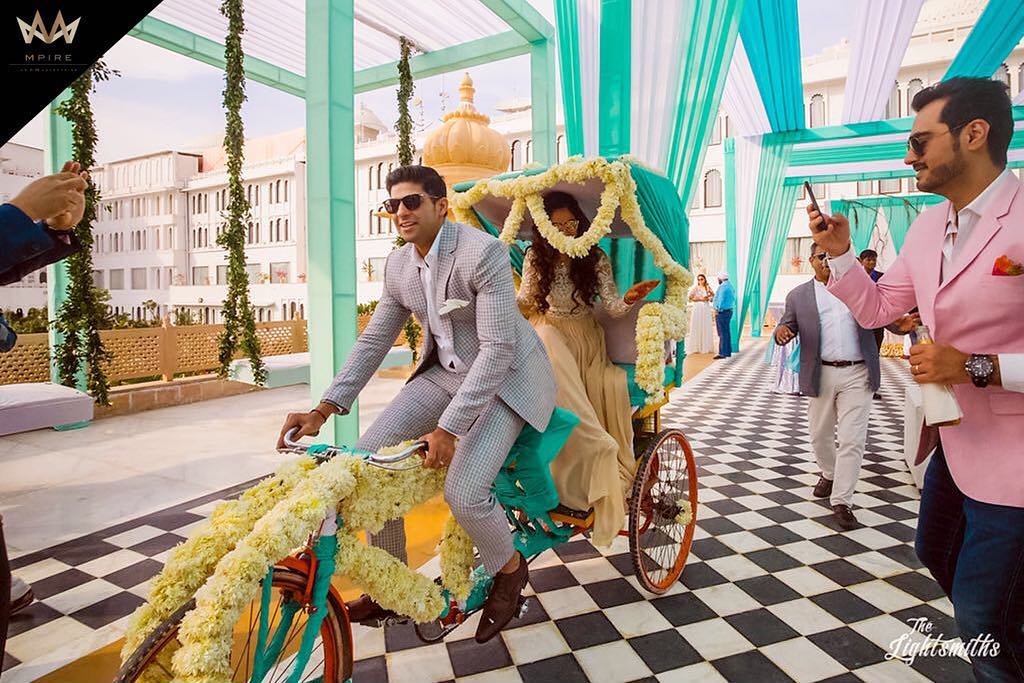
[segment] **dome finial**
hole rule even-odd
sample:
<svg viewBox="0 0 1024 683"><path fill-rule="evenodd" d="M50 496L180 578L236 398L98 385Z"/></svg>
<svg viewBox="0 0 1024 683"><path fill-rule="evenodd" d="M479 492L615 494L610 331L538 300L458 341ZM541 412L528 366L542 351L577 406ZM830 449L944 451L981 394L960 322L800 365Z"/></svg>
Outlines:
<svg viewBox="0 0 1024 683"><path fill-rule="evenodd" d="M459 88L461 102L472 104L474 103L474 98L475 90L472 79L468 71L465 72Z"/></svg>

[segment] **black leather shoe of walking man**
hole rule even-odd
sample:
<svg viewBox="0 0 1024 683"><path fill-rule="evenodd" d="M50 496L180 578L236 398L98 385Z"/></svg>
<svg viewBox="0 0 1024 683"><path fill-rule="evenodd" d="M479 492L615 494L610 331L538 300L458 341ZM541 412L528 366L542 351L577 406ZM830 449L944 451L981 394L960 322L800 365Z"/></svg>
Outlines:
<svg viewBox="0 0 1024 683"><path fill-rule="evenodd" d="M507 573L500 572L495 576L490 594L483 607L481 618L475 637L477 643L485 643L499 633L518 613L520 597L527 583L529 574L528 565L524 557L517 552L519 559L519 565L514 571Z"/></svg>
<svg viewBox="0 0 1024 683"><path fill-rule="evenodd" d="M834 517L840 527L845 530L852 530L858 528L858 523L852 512L850 506L842 504L832 505Z"/></svg>
<svg viewBox="0 0 1024 683"><path fill-rule="evenodd" d="M828 497L831 495L833 487L833 481L827 479L822 475L812 491L815 498L823 498Z"/></svg>

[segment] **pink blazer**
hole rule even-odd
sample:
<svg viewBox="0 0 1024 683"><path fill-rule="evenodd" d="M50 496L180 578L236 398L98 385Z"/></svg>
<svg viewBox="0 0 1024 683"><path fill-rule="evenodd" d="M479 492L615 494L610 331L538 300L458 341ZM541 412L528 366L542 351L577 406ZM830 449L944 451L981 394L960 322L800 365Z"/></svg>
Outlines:
<svg viewBox="0 0 1024 683"><path fill-rule="evenodd" d="M829 286L829 291L845 302L863 327L877 328L889 323L916 306L936 341L953 346L965 353L1024 353L1024 276L993 276L993 264L1001 254L1024 263L1024 188L1017 179L1000 187L964 244L960 246L951 272L940 286L941 252L950 203L943 202L923 212L912 225L897 260L875 286L863 268L854 268ZM959 384L953 388L965 416L959 425L940 428L942 444L952 477L964 495L983 502L1024 508L1024 393L1007 391L1000 387L977 388L970 384ZM922 434L922 441L932 435Z"/></svg>

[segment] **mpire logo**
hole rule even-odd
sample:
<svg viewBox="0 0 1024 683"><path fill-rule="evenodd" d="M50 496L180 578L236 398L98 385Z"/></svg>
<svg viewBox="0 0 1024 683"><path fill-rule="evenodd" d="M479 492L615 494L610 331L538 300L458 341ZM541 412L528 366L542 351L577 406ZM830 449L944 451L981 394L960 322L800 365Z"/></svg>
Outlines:
<svg viewBox="0 0 1024 683"><path fill-rule="evenodd" d="M66 43L70 45L74 39L81 17L74 20L70 24L66 24L60 11L58 11L52 29L48 32L39 11L37 11L30 25L18 16L17 20L26 44L31 44L34 39L39 38L44 44L53 44L59 37L63 37Z"/></svg>

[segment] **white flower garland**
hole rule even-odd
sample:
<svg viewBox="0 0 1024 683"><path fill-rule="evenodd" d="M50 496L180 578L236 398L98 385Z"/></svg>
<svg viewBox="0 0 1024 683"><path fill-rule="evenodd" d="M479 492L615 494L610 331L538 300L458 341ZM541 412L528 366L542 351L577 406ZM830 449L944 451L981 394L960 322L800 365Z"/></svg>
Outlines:
<svg viewBox="0 0 1024 683"><path fill-rule="evenodd" d="M468 597L473 585L471 578L474 560L474 545L469 536L453 517L449 516L446 522L440 546L440 562L444 584L458 600L463 601Z"/></svg>
<svg viewBox="0 0 1024 683"><path fill-rule="evenodd" d="M160 663L174 671L176 683L219 683L228 681L233 628L242 609L255 597L268 568L302 544L336 505L342 514L344 527L338 531L337 573L349 575L382 605L420 621L430 621L443 611L444 599L439 586L428 577L416 572L383 551L357 542L356 529L379 530L385 523L441 492L446 471L417 466L400 472L379 469L354 456L338 456L318 467L308 457L282 465L275 477L267 479L235 500L220 504L204 527L172 554L162 573L155 580L152 600L135 612L121 657L127 659L158 624L195 593L196 606L182 621L177 643L161 650ZM450 518L441 545L442 562L457 594L462 591L473 563L473 546L465 532ZM143 675L142 681L164 681L159 668L151 665ZM383 454L403 449L409 442L379 451Z"/></svg>
<svg viewBox="0 0 1024 683"><path fill-rule="evenodd" d="M636 384L647 393L647 404L659 403L663 398L665 378L664 348L667 341L684 339L688 326L686 294L694 281L689 271L674 261L659 238L647 227L636 197L636 185L630 173L631 158L623 157L611 162L601 157L587 159L572 157L564 163L554 166L539 174L478 181L468 191L451 194L450 201L456 219L465 223L479 225L471 208L488 195L512 199L512 207L499 237L508 244L515 242L527 207L542 236L560 252L573 257L583 257L610 231L616 208L637 239L652 256L655 265L665 273L667 290L662 304L646 304L641 311L636 330L638 356L635 372ZM587 232L575 238L564 235L553 226L543 207L543 192L562 182L581 184L595 178L601 178L605 184L598 210Z"/></svg>
<svg viewBox="0 0 1024 683"><path fill-rule="evenodd" d="M189 599L211 574L217 564L252 528L256 521L289 493L295 486L316 465L309 457L287 461L279 467L275 475L265 479L236 499L223 502L215 508L207 522L195 531L191 537L172 551L161 573L152 582L149 600L135 611L126 632L122 655L123 660L129 657L156 627Z"/></svg>
<svg viewBox="0 0 1024 683"><path fill-rule="evenodd" d="M219 561L213 574L195 593L196 607L184 617L177 637L182 646L172 659L177 683L227 683L231 677L230 660L233 628L243 608L258 594L260 582L270 567L294 549L302 546L309 534L317 528L336 501L348 495L357 485L350 469L355 459L351 456L337 456L314 470L294 488L289 496L275 505L271 511L258 520L250 533Z"/></svg>

